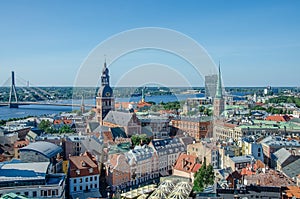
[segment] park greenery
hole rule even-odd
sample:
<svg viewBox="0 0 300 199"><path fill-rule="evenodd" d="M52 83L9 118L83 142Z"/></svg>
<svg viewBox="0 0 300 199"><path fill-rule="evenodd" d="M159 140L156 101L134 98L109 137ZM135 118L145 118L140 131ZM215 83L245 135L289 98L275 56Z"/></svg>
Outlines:
<svg viewBox="0 0 300 199"><path fill-rule="evenodd" d="M44 131L45 133L50 134L55 134L59 133L57 134L73 133L76 132L71 127L67 125L63 125L62 127L57 130L58 129L53 128L52 123L48 120L42 120L38 126L38 128Z"/></svg>
<svg viewBox="0 0 300 199"><path fill-rule="evenodd" d="M273 103L277 104L286 103L294 103L299 109L300 107L300 99L299 97L291 96L287 96L281 95L283 96L279 96L274 98L270 98L267 102L268 103Z"/></svg>
<svg viewBox="0 0 300 199"><path fill-rule="evenodd" d="M211 164L207 165L206 164L206 159L205 157L202 165L200 169L195 173L194 178L194 182L193 191L196 192L203 192L203 191L207 186L215 184L214 183L214 178L215 180L214 172L213 168Z"/></svg>
<svg viewBox="0 0 300 199"><path fill-rule="evenodd" d="M292 111L290 110L288 110L284 108L274 107L270 106L266 108L262 106L256 106L250 109L253 110L258 110L265 111L272 114L292 114Z"/></svg>
<svg viewBox="0 0 300 199"><path fill-rule="evenodd" d="M151 140L150 141L150 137L149 139L146 134L142 134L140 135L132 135L131 139L133 146L148 144L149 144Z"/></svg>

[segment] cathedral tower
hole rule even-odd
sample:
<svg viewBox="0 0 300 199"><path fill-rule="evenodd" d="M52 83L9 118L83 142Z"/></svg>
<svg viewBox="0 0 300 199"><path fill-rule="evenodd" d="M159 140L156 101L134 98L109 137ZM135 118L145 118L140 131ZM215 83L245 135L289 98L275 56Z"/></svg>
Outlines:
<svg viewBox="0 0 300 199"><path fill-rule="evenodd" d="M103 124L103 120L110 110L114 110L114 105L115 105L114 101L113 92L112 88L110 87L109 80L109 71L106 64L106 60L104 63L104 65L101 77L101 85L98 91L96 99L96 113L98 122L100 122L100 124Z"/></svg>

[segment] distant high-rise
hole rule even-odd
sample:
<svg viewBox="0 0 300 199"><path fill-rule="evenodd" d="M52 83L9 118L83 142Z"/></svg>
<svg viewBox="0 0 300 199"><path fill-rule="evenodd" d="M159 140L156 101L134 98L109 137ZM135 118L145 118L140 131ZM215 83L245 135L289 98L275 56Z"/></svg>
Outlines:
<svg viewBox="0 0 300 199"><path fill-rule="evenodd" d="M218 79L218 75L216 74L212 75L205 76L205 95L206 97L210 97L214 98L216 94L217 85Z"/></svg>

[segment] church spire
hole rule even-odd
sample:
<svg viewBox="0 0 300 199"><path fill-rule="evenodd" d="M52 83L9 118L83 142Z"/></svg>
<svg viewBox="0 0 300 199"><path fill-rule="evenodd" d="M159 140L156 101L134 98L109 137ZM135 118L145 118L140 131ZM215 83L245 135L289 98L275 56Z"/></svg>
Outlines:
<svg viewBox="0 0 300 199"><path fill-rule="evenodd" d="M144 91L145 87L143 88L142 89L142 97L141 102L145 102L145 96Z"/></svg>
<svg viewBox="0 0 300 199"><path fill-rule="evenodd" d="M222 85L221 74L220 65L220 61L219 61L218 76L218 78L217 85L215 98L218 98L219 99L223 97L222 90Z"/></svg>
<svg viewBox="0 0 300 199"><path fill-rule="evenodd" d="M106 58L105 59L104 64L101 77L101 85L104 86L108 85L109 87L109 71L107 67Z"/></svg>

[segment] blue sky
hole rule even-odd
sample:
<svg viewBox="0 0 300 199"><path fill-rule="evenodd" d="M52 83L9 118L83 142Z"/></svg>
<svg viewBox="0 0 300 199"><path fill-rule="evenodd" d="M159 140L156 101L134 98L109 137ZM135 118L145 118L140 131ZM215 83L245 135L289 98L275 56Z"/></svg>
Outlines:
<svg viewBox="0 0 300 199"><path fill-rule="evenodd" d="M62 85L66 86L73 85L78 69L86 57L99 43L116 34L133 28L150 27L159 27L172 29L180 32L192 38L205 48L216 64L220 59L224 86L300 86L300 38L300 15L299 11L300 1L295 0L279 1L273 0L268 1L212 0L179 1L167 0L162 1L156 0L100 1L14 1L0 1L0 86L8 79L11 70L15 70L16 74L35 85L52 86ZM190 82L196 86L203 86L203 79L192 76ZM114 70L110 71L113 84L117 82L120 74L113 75ZM167 56L171 68L176 59L172 60L172 56ZM124 56L123 60L130 68L130 61ZM147 51L142 55L147 57ZM99 71L102 66L99 62ZM161 54L156 58L162 58ZM109 62L109 55L106 56ZM137 59L142 56L136 56Z"/></svg>

